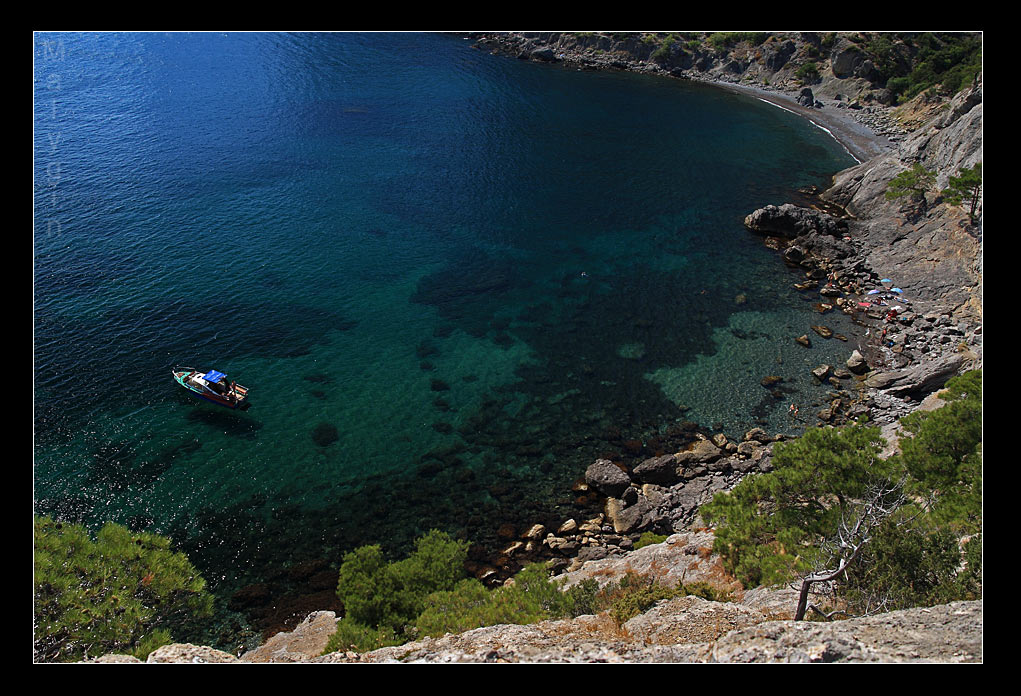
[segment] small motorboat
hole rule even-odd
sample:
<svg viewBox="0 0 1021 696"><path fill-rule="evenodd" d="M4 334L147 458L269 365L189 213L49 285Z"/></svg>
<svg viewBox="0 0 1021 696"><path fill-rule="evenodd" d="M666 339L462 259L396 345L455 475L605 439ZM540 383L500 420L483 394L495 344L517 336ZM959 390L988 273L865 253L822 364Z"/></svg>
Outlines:
<svg viewBox="0 0 1021 696"><path fill-rule="evenodd" d="M247 404L248 388L228 380L224 373L214 370L210 370L204 373L189 367L174 367L172 371L175 381L195 396L215 404L229 408L236 409Z"/></svg>

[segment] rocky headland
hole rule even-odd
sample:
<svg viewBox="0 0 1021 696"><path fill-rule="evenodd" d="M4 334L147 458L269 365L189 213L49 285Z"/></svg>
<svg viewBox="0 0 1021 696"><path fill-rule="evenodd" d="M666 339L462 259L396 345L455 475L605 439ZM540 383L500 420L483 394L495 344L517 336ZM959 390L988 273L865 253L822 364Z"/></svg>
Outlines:
<svg viewBox="0 0 1021 696"><path fill-rule="evenodd" d="M821 54L818 33L774 34L760 44L739 43L722 50L667 44L640 34L519 33L470 34L479 50L584 70L626 70L710 83L742 91L802 115L829 131L861 163L836 174L828 190L804 192L747 214L745 226L805 276L795 287L813 297L820 319L812 335L791 337L810 350L813 341L838 340L825 326L825 313L844 312L860 323L865 339L849 346L846 364L820 365L812 372L830 391L827 405L811 416L819 425L839 425L865 416L882 426L892 452L896 445L899 418L915 410L939 407L939 391L950 377L982 366L982 216L946 203L938 193L959 170L982 161L982 79L947 100L924 95L898 107L875 79L875 68L854 42L838 34ZM193 645L170 645L151 653L148 662L907 662L973 662L982 660L982 603L966 602L827 623L793 622L793 589L743 588L725 573L712 549L712 532L697 518L700 506L750 473L771 471L772 445L785 436L754 428L738 442L710 432L688 432L683 450L625 461L595 460L575 492L602 501L601 515L509 532L499 556L472 564L473 575L493 586L503 581L508 569L541 559L570 584L588 576L605 582L632 571L652 574L667 585L703 581L733 594L734 602L712 602L691 596L667 601L619 626L605 617L588 616L527 626L495 626L363 654L321 653L337 621L334 611L315 612L291 631L279 633L257 649L238 656ZM936 173L934 189L916 200L886 200L888 182L917 163ZM807 54L812 56L819 78L807 87L797 73ZM669 535L664 542L634 549L643 531ZM136 661L110 655L99 662Z"/></svg>

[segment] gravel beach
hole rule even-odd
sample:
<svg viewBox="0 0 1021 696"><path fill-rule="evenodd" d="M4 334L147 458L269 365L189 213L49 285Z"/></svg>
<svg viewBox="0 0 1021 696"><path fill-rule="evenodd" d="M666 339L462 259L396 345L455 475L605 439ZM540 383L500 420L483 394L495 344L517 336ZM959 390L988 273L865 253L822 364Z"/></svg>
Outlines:
<svg viewBox="0 0 1021 696"><path fill-rule="evenodd" d="M824 107L808 107L798 103L796 94L773 91L760 88L720 81L713 81L715 85L750 95L808 119L817 126L824 129L846 148L851 155L861 163L875 156L895 149L896 144L886 136L875 132L856 118L855 110L835 100L823 101Z"/></svg>

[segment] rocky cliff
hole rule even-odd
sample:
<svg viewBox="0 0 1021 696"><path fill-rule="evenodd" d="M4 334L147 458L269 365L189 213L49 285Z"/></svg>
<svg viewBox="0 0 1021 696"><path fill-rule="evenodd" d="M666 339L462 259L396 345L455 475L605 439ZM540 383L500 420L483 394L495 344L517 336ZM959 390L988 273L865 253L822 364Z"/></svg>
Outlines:
<svg viewBox="0 0 1021 696"><path fill-rule="evenodd" d="M797 594L786 588L759 588L746 592L733 585L735 602L715 602L690 595L661 602L648 611L620 624L603 614L527 625L497 625L360 654L341 652L321 654L336 623L334 611L317 612L292 631L276 635L256 650L237 656L200 645L178 644L161 647L148 656L147 663L358 663L381 664L408 663L673 663L980 662L983 658L983 612L981 602L962 602L826 623L790 620ZM712 535L704 531L673 535L665 542L640 549L624 557L594 561L566 576L569 584L589 577L605 582L626 572L654 573L666 583L701 581L721 582L719 559L707 551ZM94 663L138 663L137 658L107 655Z"/></svg>

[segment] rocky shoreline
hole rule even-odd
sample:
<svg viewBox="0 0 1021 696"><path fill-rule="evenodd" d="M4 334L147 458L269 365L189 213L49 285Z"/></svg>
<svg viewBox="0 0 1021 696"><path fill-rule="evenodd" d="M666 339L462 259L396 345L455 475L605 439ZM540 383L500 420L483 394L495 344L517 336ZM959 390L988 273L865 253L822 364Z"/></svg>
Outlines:
<svg viewBox="0 0 1021 696"><path fill-rule="evenodd" d="M828 405L815 414L819 425L839 425L864 417L881 426L894 448L899 418L919 408L930 408L938 399L935 394L951 376L982 365L981 284L981 224L939 202L937 194L909 205L884 200L887 181L920 160L936 168L940 185L960 167L981 161L981 80L940 110L927 105L923 112L938 114L927 122L897 114L864 92L862 79L840 78L832 70L846 58L840 43L834 50L831 67L815 90L798 85L780 70L770 72L771 87L749 84L752 64L741 56L695 54L672 67L652 60L649 45L634 39L547 33L472 34L476 48L518 58L588 70L622 70L704 82L749 94L801 115L831 133L861 164L837 174L830 190L805 192L802 199L749 212L744 225L805 275L797 290L816 294L819 313L844 312L862 326L865 340L851 348L845 365L821 365L812 372L830 388ZM587 521L566 520L557 530L534 525L521 538L510 540L495 564L546 558L557 573L575 571L590 561L628 554L641 532L678 533L697 523L697 510L718 491L728 489L749 472L771 470L772 443L784 438L755 428L739 442L729 442L723 434L697 433L684 451L629 463L598 460L589 466L580 488L604 500L603 513ZM809 349L813 338L829 338L825 326L813 326L818 335L795 338ZM490 566L477 574L498 581L499 574ZM858 100L844 94L857 88Z"/></svg>

